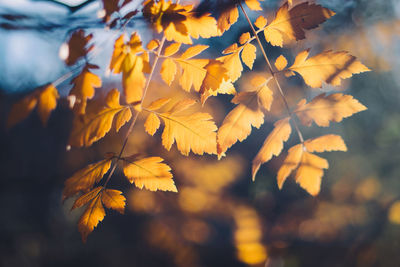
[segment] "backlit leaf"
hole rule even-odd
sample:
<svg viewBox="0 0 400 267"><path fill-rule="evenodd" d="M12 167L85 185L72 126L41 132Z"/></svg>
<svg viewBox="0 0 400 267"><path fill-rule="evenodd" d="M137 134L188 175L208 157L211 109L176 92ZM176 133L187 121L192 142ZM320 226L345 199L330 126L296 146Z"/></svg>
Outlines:
<svg viewBox="0 0 400 267"><path fill-rule="evenodd" d="M113 209L117 211L122 214L124 214L125 205L126 199L122 194L122 192L118 190L106 189L102 191L101 199L104 206L110 209Z"/></svg>
<svg viewBox="0 0 400 267"><path fill-rule="evenodd" d="M95 94L95 88L98 88L102 86L101 78L89 71L89 67L85 66L80 74L74 78L70 83L74 85L69 94L76 97L75 103L74 103L73 107L76 114L84 114L86 109L87 100L93 98Z"/></svg>
<svg viewBox="0 0 400 267"><path fill-rule="evenodd" d="M288 63L286 59L283 55L280 55L275 62L275 66L279 72L280 71L281 71L285 69Z"/></svg>
<svg viewBox="0 0 400 267"><path fill-rule="evenodd" d="M231 27L231 25L232 25L237 22L239 15L238 9L235 5L234 7L230 8L227 9L222 12L218 18L217 22L218 32L221 35Z"/></svg>
<svg viewBox="0 0 400 267"><path fill-rule="evenodd" d="M335 13L332 11L319 5L306 2L297 5L290 9L287 2L281 6L277 12L274 20L269 23L264 31L265 40L275 46L283 46L283 41L285 37L292 40L301 40L305 38L305 30L313 29L334 15Z"/></svg>
<svg viewBox="0 0 400 267"><path fill-rule="evenodd" d="M305 151L303 151L299 166L297 171L295 177L296 182L311 195L316 196L320 191L321 184L321 180L323 175L323 169L327 169L329 166L328 162L323 158Z"/></svg>
<svg viewBox="0 0 400 267"><path fill-rule="evenodd" d="M277 181L279 189L282 189L282 187L287 178L298 166L301 160L303 152L303 146L300 144L294 146L288 150L288 154L278 172L277 177Z"/></svg>
<svg viewBox="0 0 400 267"><path fill-rule="evenodd" d="M323 93L313 99L310 103L306 103L306 100L304 99L299 102L294 112L299 118L302 123L307 126L311 126L313 120L318 126L325 127L329 126L330 121L336 122L340 122L343 118L347 118L356 113L368 109L350 95L344 95L340 93L332 94L327 96Z"/></svg>
<svg viewBox="0 0 400 267"><path fill-rule="evenodd" d="M145 127L146 132L153 136L160 126L160 120L157 115L153 114L155 113L150 113L147 118L144 125Z"/></svg>
<svg viewBox="0 0 400 267"><path fill-rule="evenodd" d="M78 229L81 234L83 242L85 243L87 239L87 237L94 229L98 224L99 222L103 220L105 216L105 212L101 201L101 193L98 193L90 202L87 206L86 209L80 218L78 222ZM98 190L98 188L97 188L93 190Z"/></svg>
<svg viewBox="0 0 400 267"><path fill-rule="evenodd" d="M118 115L116 122L117 130L130 120L132 114L129 106L121 106L119 103L119 94L118 90L114 89L107 94L106 105L95 108L81 117L75 117L69 141L70 146L90 146L94 142L104 137L111 129L115 116ZM95 105L98 103L92 103Z"/></svg>
<svg viewBox="0 0 400 267"><path fill-rule="evenodd" d="M232 102L238 105L231 111L227 115L218 131L217 137L218 149L217 147L218 156L221 157L227 150L229 148L238 141L244 141L251 132L252 126L258 128L264 123L264 114L262 110L263 106L260 100L266 94L268 94L269 87L263 86L256 91L242 92L233 98Z"/></svg>
<svg viewBox="0 0 400 267"><path fill-rule="evenodd" d="M174 80L177 71L177 67L175 62L171 59L170 58L166 58L163 62L161 68L161 73L160 71L161 76L165 83L166 83L170 86Z"/></svg>
<svg viewBox="0 0 400 267"><path fill-rule="evenodd" d="M245 0L246 5L250 8L249 9L257 11L260 10L262 10L260 5L259 0Z"/></svg>
<svg viewBox="0 0 400 267"><path fill-rule="evenodd" d="M252 176L254 182L255 177L260 167L260 165L270 160L274 156L278 156L281 152L283 148L283 144L289 139L291 133L290 118L286 118L281 120L280 120L274 124L274 128L273 130L266 139L262 147L256 156L253 161L252 170Z"/></svg>
<svg viewBox="0 0 400 267"><path fill-rule="evenodd" d="M207 72L204 67L208 64L209 60L205 59L196 59L184 60L178 59L175 61L179 64L183 71L181 76L178 82L185 91L190 91L192 86L196 92L200 91L202 84Z"/></svg>
<svg viewBox="0 0 400 267"><path fill-rule="evenodd" d="M62 195L63 200L72 196L81 191L85 192L91 189L95 183L99 182L108 171L111 165L111 159L106 159L96 163L91 164L75 173L74 175L65 181L64 188Z"/></svg>
<svg viewBox="0 0 400 267"><path fill-rule="evenodd" d="M289 69L298 73L302 76L306 84L314 88L321 87L324 82L338 87L341 83L341 80L349 78L354 74L371 71L353 56L344 51L336 52L330 51L326 51L312 57L308 58L309 54L309 50L306 50L298 54L293 65Z"/></svg>
<svg viewBox="0 0 400 267"><path fill-rule="evenodd" d="M326 135L319 137L311 139L305 141L304 144L308 152L312 152L339 151L347 151L347 148L341 136L337 135L329 134L330 135Z"/></svg>
<svg viewBox="0 0 400 267"><path fill-rule="evenodd" d="M182 43L172 43L172 44L166 47L164 51L164 56L168 57L173 55L177 53L179 51L181 44Z"/></svg>
<svg viewBox="0 0 400 267"><path fill-rule="evenodd" d="M177 192L177 189L172 178L173 178L170 167L166 164L162 163L163 159L159 157L151 157L142 159L131 161L125 158L123 171L125 175L131 183L135 183L138 188L142 189L144 188L151 191L158 191L156 190Z"/></svg>
<svg viewBox="0 0 400 267"><path fill-rule="evenodd" d="M248 43L244 45L241 55L243 61L251 70L254 62L256 58L256 47L250 43Z"/></svg>
<svg viewBox="0 0 400 267"><path fill-rule="evenodd" d="M208 113L202 113L198 112L188 115L180 115L179 113L185 110L194 104L196 102L190 99L186 99L179 102L174 106L165 112L160 112L150 111L157 115L164 123L164 129L162 135L162 145L169 151L176 140L178 150L184 155L188 155L190 151L196 154L201 155L205 153L212 154L216 154L216 132L217 128L211 117Z"/></svg>

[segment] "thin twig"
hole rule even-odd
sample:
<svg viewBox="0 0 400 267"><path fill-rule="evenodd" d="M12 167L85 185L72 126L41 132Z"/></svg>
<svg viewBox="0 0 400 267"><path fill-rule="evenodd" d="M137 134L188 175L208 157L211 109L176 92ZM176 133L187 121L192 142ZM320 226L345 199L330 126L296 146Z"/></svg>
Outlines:
<svg viewBox="0 0 400 267"><path fill-rule="evenodd" d="M301 143L304 143L304 139L297 124L288 104L286 97L283 91L277 78L270 62L267 56L260 39L258 36L258 33L253 26L252 22L251 21L243 7L242 3L239 0L239 5L242 11L245 16L247 21L250 26L255 37L259 45L262 52L264 58L267 64L269 72L270 72L278 88L278 90L283 100L285 106L289 115L291 118L294 125L296 131L299 137Z"/></svg>
<svg viewBox="0 0 400 267"><path fill-rule="evenodd" d="M129 136L131 133L137 120L140 113L143 108L143 102L148 90L151 81L159 59L163 47L166 40L164 36L161 41L154 61L152 67L151 71L147 80L146 83L140 103L138 104L139 106L138 111L136 111L135 115L129 126L128 130L125 135L124 139L123 144L117 158L116 159L110 172L103 186L103 190L105 188L112 176L115 171L119 161L126 147Z"/></svg>

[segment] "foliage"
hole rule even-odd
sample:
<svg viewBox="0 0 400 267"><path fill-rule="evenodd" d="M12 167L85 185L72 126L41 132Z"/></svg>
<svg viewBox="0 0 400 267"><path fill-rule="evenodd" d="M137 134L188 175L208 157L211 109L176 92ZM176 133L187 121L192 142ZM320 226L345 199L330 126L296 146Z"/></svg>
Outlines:
<svg viewBox="0 0 400 267"><path fill-rule="evenodd" d="M178 2L147 0L143 3L142 15L159 37L150 41L144 46L138 33L134 31L128 39L124 33L115 39L114 48L108 69L115 75L121 74L122 99L118 89L109 90L104 100L94 99L97 91L102 85L102 79L90 71L99 67L90 63L88 55L98 48L95 43L90 43L94 34L86 34L81 28L73 33L68 42L68 56L64 59L67 65L76 65L80 71L71 81L73 85L68 97L74 118L69 140L70 147L88 147L100 140L112 130L119 131L127 124L127 129L120 151L108 152L103 160L85 167L66 180L63 195L63 200L80 194L71 209L87 206L78 223L83 242L105 216L104 207L123 213L126 200L121 191L107 188L116 168L121 168L128 181L141 189L177 192L170 166L160 156L124 155L127 142L135 125L142 122L138 119L140 114L148 115L143 124L146 132L154 137L163 122L161 138L162 147L169 151L175 142L178 151L186 157L191 152L198 155L217 155L220 160L233 145L246 139L252 133L252 127L259 128L265 121L265 115L272 111L274 101L283 101L285 108L253 160L252 175L254 180L261 165L280 155L293 132L297 133L299 143L288 149L288 153L277 173L278 188L282 188L285 181L292 173L296 182L311 195L318 195L324 170L329 168L327 160L314 154L329 151L346 151L347 147L339 135L329 134L305 140L299 126L311 127L313 123L324 128L367 108L351 96L340 93L327 94L323 93L310 100L301 99L296 106L291 106L281 85L293 76L300 76L306 85L313 88L319 88L326 84L338 87L343 80L370 70L346 51L324 51L310 57L310 49L297 53L292 64L281 54L272 65L266 53L263 41L278 47L284 47L292 42L306 39L305 32L317 27L336 13L317 4L284 2L270 22L261 15L253 24L244 9L244 3L250 10L263 11L258 0L241 1L228 8L216 19L207 13L198 15L192 5L183 5ZM36 106L43 125L47 122L51 112L56 108L59 95L56 88L66 79L62 78L28 95L14 105L9 115L8 126L11 127L27 117ZM197 58L209 46L192 43L194 39L220 36L236 22L239 16L240 9L249 24L251 31L243 33L238 41L225 49L220 57L213 59ZM144 105L150 84L154 79L160 64L160 78L169 86L176 80L184 92L195 92L199 99L159 98L148 105ZM197 102L205 103L208 98L220 94L233 94L232 103L236 105L226 116L218 129L210 113L199 112ZM104 23L107 27L125 29L125 25L139 12L130 9L123 17L117 15L129 1L103 1L105 10ZM257 48L261 52L267 71L255 75L250 82L250 90L237 93L234 86L242 74L245 67L252 69L257 58ZM183 44L188 47L180 53Z"/></svg>

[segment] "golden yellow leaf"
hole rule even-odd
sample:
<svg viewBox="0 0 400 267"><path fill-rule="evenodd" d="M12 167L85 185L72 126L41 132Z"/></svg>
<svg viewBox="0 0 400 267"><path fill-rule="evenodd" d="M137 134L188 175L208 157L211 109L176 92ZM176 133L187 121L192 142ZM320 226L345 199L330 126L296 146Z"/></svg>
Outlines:
<svg viewBox="0 0 400 267"><path fill-rule="evenodd" d="M38 106L37 111L40 118L44 126L45 125L46 125L49 118L51 112L56 108L57 104L57 100L59 96L57 89L51 84L50 85L45 88L45 89L41 91L38 97Z"/></svg>
<svg viewBox="0 0 400 267"><path fill-rule="evenodd" d="M168 57L173 55L177 53L179 50L181 46L181 43L172 43L172 44L166 47L164 51L164 56Z"/></svg>
<svg viewBox="0 0 400 267"><path fill-rule="evenodd" d="M102 138L111 130L112 124L116 115L119 115L116 120L116 127L118 131L131 117L132 115L129 106L121 106L119 103L119 94L118 90L114 89L108 93L106 100L106 105L96 108L97 106L91 111L80 117L75 117L69 141L70 146L90 146L94 142ZM92 103L95 105L98 103Z"/></svg>
<svg viewBox="0 0 400 267"><path fill-rule="evenodd" d="M185 91L190 91L193 85L195 92L200 91L202 83L206 75L206 71L204 67L208 64L209 60L205 59L194 59L186 60L176 59L183 71L181 76L178 82Z"/></svg>
<svg viewBox="0 0 400 267"><path fill-rule="evenodd" d="M232 82L234 82L241 76L243 69L242 63L241 62L239 53L240 53L242 49L237 47L237 44L234 44L223 51L224 54L229 54L218 58L216 59L224 63L224 67L228 70L228 74Z"/></svg>
<svg viewBox="0 0 400 267"><path fill-rule="evenodd" d="M257 91L242 92L235 96L232 101L234 103L239 105L228 113L218 131L217 138L217 153L220 158L227 150L229 148L238 141L243 141L251 132L252 126L258 128L264 123L264 114L262 110L263 107L260 99L265 98L265 94L269 94L270 89L266 86L261 86Z"/></svg>
<svg viewBox="0 0 400 267"><path fill-rule="evenodd" d="M86 108L87 100L93 98L95 94L95 88L98 88L102 86L101 78L89 71L90 66L85 66L80 74L74 78L70 83L74 85L69 94L76 97L75 103L74 103L73 107L76 114L85 114Z"/></svg>
<svg viewBox="0 0 400 267"><path fill-rule="evenodd" d="M14 104L11 109L7 122L7 128L11 128L21 121L28 117L35 107L38 106L37 111L40 118L44 126L46 125L51 112L55 109L57 104L57 100L59 97L57 89L51 84L46 87L42 89L35 91Z"/></svg>
<svg viewBox="0 0 400 267"><path fill-rule="evenodd" d="M217 90L205 90L201 95L201 100L202 106L210 96L215 96L218 94L232 94L232 95L236 94L236 92L235 88L230 80L225 81L224 79Z"/></svg>
<svg viewBox="0 0 400 267"><path fill-rule="evenodd" d="M306 50L298 54L293 65L288 69L298 73L302 76L306 84L314 88L321 87L324 82L338 87L341 83L341 80L349 78L354 74L371 71L353 56L344 51L336 52L330 51L326 51L312 57L308 58L309 54L309 50Z"/></svg>
<svg viewBox="0 0 400 267"><path fill-rule="evenodd" d="M75 173L75 174L65 181L64 188L62 195L63 200L72 196L81 191L87 191L91 189L95 183L99 182L102 178L108 171L111 165L111 159L106 159L96 163L91 164Z"/></svg>
<svg viewBox="0 0 400 267"><path fill-rule="evenodd" d="M330 134L319 137L307 140L304 142L304 146L305 146L308 152L314 152L335 151L347 151L347 149L346 145L341 137L342 136Z"/></svg>
<svg viewBox="0 0 400 267"><path fill-rule="evenodd" d="M122 82L127 104L128 103L133 103L140 102L142 97L143 91L146 81L144 74L148 67L147 57L142 55L138 56L137 54L143 52L142 43L137 33L133 33L128 43L124 44L124 35L121 35L115 42L114 49L110 65L110 69L115 73L122 73Z"/></svg>
<svg viewBox="0 0 400 267"><path fill-rule="evenodd" d="M294 112L299 118L302 123L307 126L311 126L313 120L318 126L325 127L329 126L330 121L336 122L340 122L343 118L347 118L356 113L368 109L350 95L344 95L340 93L332 94L327 96L323 93L313 99L310 103L306 103L306 100L304 99L299 102L295 111Z"/></svg>
<svg viewBox="0 0 400 267"><path fill-rule="evenodd" d="M266 26L267 24L267 19L265 17L261 16L259 16L254 23L255 26L260 29Z"/></svg>
<svg viewBox="0 0 400 267"><path fill-rule="evenodd" d="M171 59L170 58L166 58L163 62L161 68L161 73L160 71L161 76L165 83L166 83L170 86L174 80L177 71L177 67L175 62Z"/></svg>
<svg viewBox="0 0 400 267"><path fill-rule="evenodd" d="M201 155L205 153L212 154L216 154L216 132L217 128L211 117L208 113L202 113L198 112L188 115L182 115L176 114L185 110L197 102L190 99L186 99L179 102L167 111L162 113L149 110L148 111L153 113L163 120L165 126L162 135L162 145L169 151L176 140L178 150L184 155L188 155L190 151L196 154Z"/></svg>
<svg viewBox="0 0 400 267"><path fill-rule="evenodd" d="M113 209L117 211L122 214L124 214L125 205L126 199L122 194L122 192L118 190L106 189L102 191L101 199L104 206L110 209Z"/></svg>
<svg viewBox="0 0 400 267"><path fill-rule="evenodd" d="M150 113L147 118L144 125L145 127L146 132L153 136L160 126L160 120L157 115L153 114L155 113Z"/></svg>
<svg viewBox="0 0 400 267"><path fill-rule="evenodd" d="M87 238L87 237L94 229L98 224L99 222L103 220L105 216L105 212L103 206L101 202L101 195L99 192L90 202L87 206L86 209L80 218L78 222L78 229L81 234L83 242L86 242ZM93 189L96 190L98 189Z"/></svg>
<svg viewBox="0 0 400 267"><path fill-rule="evenodd" d="M335 13L332 11L319 5L306 2L298 4L289 10L289 6L287 2L281 6L277 12L274 20L269 23L264 30L264 34L266 41L271 43L273 45L282 47L284 38L285 37L292 40L301 40L305 38L305 30L313 29L334 15Z"/></svg>
<svg viewBox="0 0 400 267"><path fill-rule="evenodd" d="M289 139L291 132L290 119L289 117L284 119L280 120L274 124L274 128L273 130L266 139L262 147L256 156L253 160L252 167L252 176L254 182L255 177L260 167L260 165L270 160L274 156L278 156L281 152L283 148L283 144Z"/></svg>
<svg viewBox="0 0 400 267"><path fill-rule="evenodd" d="M248 41L251 37L250 33L248 32L246 32L242 34L239 38L239 43L242 45Z"/></svg>
<svg viewBox="0 0 400 267"><path fill-rule="evenodd" d="M277 177L277 181L279 189L282 189L282 187L287 178L292 172L294 170L297 168L301 160L302 156L304 150L302 145L298 144L289 149L288 154L278 172Z"/></svg>
<svg viewBox="0 0 400 267"><path fill-rule="evenodd" d="M311 195L316 196L320 191L321 184L321 180L323 175L323 169L327 169L329 166L328 162L325 159L305 151L303 151L299 166L297 171L295 177L296 182Z"/></svg>
<svg viewBox="0 0 400 267"><path fill-rule="evenodd" d="M256 58L256 47L250 43L248 43L244 45L241 55L243 61L251 70L254 62Z"/></svg>
<svg viewBox="0 0 400 267"><path fill-rule="evenodd" d="M125 175L131 183L135 183L135 187L136 186L141 189L145 188L151 191L158 191L156 190L177 192L177 189L172 178L173 178L170 167L166 164L162 163L163 159L159 157L150 157L142 159L131 161L129 158L124 160L124 165L123 170Z"/></svg>
<svg viewBox="0 0 400 267"><path fill-rule="evenodd" d="M259 0L245 0L246 5L250 8L249 9L257 11L262 10L261 6L260 5Z"/></svg>
<svg viewBox="0 0 400 267"><path fill-rule="evenodd" d="M226 31L238 20L239 14L238 10L235 5L234 7L230 8L227 9L222 12L218 18L217 22L218 32L221 35Z"/></svg>
<svg viewBox="0 0 400 267"><path fill-rule="evenodd" d="M288 63L286 59L283 55L280 55L275 62L275 66L279 72L280 71L281 71L285 69Z"/></svg>
<svg viewBox="0 0 400 267"><path fill-rule="evenodd" d="M147 107L145 108L147 109L152 110L154 110L152 111L157 110L161 108L169 102L170 102L171 99L169 98L161 98L159 99L158 99L154 101Z"/></svg>
<svg viewBox="0 0 400 267"><path fill-rule="evenodd" d="M207 70L206 75L203 81L201 86L200 93L204 94L203 93L209 90L216 91L219 89L224 80L227 81L229 80L229 77L227 73L228 70L225 68L222 62L215 60L210 60L208 64L204 67Z"/></svg>
<svg viewBox="0 0 400 267"><path fill-rule="evenodd" d="M154 50L159 47L160 43L159 40L155 39L152 39L147 45L146 47L147 49L152 51L153 50Z"/></svg>
<svg viewBox="0 0 400 267"><path fill-rule="evenodd" d="M189 59L198 55L210 46L206 45L196 45L188 48L180 57L180 59L185 60Z"/></svg>
<svg viewBox="0 0 400 267"><path fill-rule="evenodd" d="M77 208L79 208L85 205L94 198L98 195L103 188L102 186L99 186L84 194L75 200L75 201L71 209L71 211Z"/></svg>

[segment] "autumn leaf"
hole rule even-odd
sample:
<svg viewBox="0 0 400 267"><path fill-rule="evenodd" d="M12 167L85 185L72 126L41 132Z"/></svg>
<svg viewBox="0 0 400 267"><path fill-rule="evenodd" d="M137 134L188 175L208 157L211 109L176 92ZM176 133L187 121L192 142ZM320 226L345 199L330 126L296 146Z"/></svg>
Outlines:
<svg viewBox="0 0 400 267"><path fill-rule="evenodd" d="M171 85L175 78L175 76L177 72L177 68L176 64L172 59L168 58L164 60L162 64L160 73L162 78L166 84Z"/></svg>
<svg viewBox="0 0 400 267"><path fill-rule="evenodd" d="M221 35L230 28L233 24L237 22L239 15L238 9L235 5L234 7L230 8L227 9L222 12L218 18L217 22L217 26L219 35Z"/></svg>
<svg viewBox="0 0 400 267"><path fill-rule="evenodd" d="M289 117L284 119L280 120L274 124L274 128L273 130L266 139L263 145L260 150L256 156L253 160L252 169L252 178L254 182L255 177L259 169L261 164L267 162L274 156L278 156L281 152L283 148L283 144L289 139L291 132L290 119Z"/></svg>
<svg viewBox="0 0 400 267"><path fill-rule="evenodd" d="M187 109L197 102L188 98L179 102L164 112L156 111L158 109L153 109L146 108L147 111L155 115L164 122L164 129L162 135L162 145L169 151L176 140L178 150L184 155L188 155L190 151L196 154L202 155L203 153L214 154L216 153L216 132L217 128L211 117L208 113L202 113L198 112L188 115L180 115L179 113ZM158 122L153 115L145 121L147 124L146 131L151 134L155 133L159 126Z"/></svg>
<svg viewBox="0 0 400 267"><path fill-rule="evenodd" d="M101 78L91 72L90 71L90 65L86 65L83 69L81 73L70 82L74 85L69 94L71 96L75 96L75 101L73 107L76 114L85 114L87 102L88 99L92 99L95 94L95 88L98 88L102 86Z"/></svg>
<svg viewBox="0 0 400 267"><path fill-rule="evenodd" d="M226 55L218 58L216 59L224 63L224 67L228 70L228 74L232 82L234 82L241 76L243 69L243 67L240 58L240 52L242 51L242 47L239 48L236 43L235 43L223 51L223 53L228 55Z"/></svg>
<svg viewBox="0 0 400 267"><path fill-rule="evenodd" d="M109 209L113 209L117 211L122 214L124 214L125 205L126 199L122 194L122 192L118 190L108 189L106 189L102 191L102 193L101 200L105 207Z"/></svg>
<svg viewBox="0 0 400 267"><path fill-rule="evenodd" d="M101 191L102 187L97 187L90 192L85 195L81 196L77 201L84 197L84 202L89 202L85 210L80 218L78 222L78 229L81 234L83 242L86 243L87 237L94 229L98 224L100 222L104 219L105 215L105 211L102 204L101 199Z"/></svg>
<svg viewBox="0 0 400 267"><path fill-rule="evenodd" d="M67 44L68 52L66 57L65 58L65 63L69 66L71 66L75 64L80 58L85 57L88 53L90 51L95 47L93 45L87 47L88 44L94 36L91 34L89 34L85 36L85 34L84 30L80 29L78 30L73 32Z"/></svg>
<svg viewBox="0 0 400 267"><path fill-rule="evenodd" d="M316 196L320 191L321 181L323 174L323 169L327 169L329 166L327 160L311 153L312 152L337 151L347 151L347 148L342 138L337 135L326 135L317 138L306 140L304 144L299 144L291 148L287 156L278 172L278 187L281 189L287 177L296 169L295 179L297 183L311 195Z"/></svg>
<svg viewBox="0 0 400 267"><path fill-rule="evenodd" d="M114 73L122 73L122 82L127 103L133 103L140 102L143 94L143 91L146 81L144 74L148 61L145 53L143 53L142 43L137 33L133 33L128 43L124 43L124 35L121 35L115 42L114 49L109 68ZM136 55L141 52L143 54Z"/></svg>
<svg viewBox="0 0 400 267"><path fill-rule="evenodd" d="M64 188L62 195L63 201L81 191L85 192L91 189L95 183L98 183L108 171L111 165L111 158L109 158L93 164L91 164L77 172L72 176L65 181Z"/></svg>
<svg viewBox="0 0 400 267"><path fill-rule="evenodd" d="M283 55L280 55L275 62L275 66L278 71L281 71L285 69L288 63L286 59Z"/></svg>
<svg viewBox="0 0 400 267"><path fill-rule="evenodd" d="M119 104L119 93L117 89L113 89L108 94L106 98L106 105L96 108L97 106L94 107L93 110L80 117L79 116L74 119L73 126L69 141L70 146L88 146L102 138L110 131L114 120L115 122L117 131L128 121L132 118L132 114L129 106L123 106ZM92 104L97 105L97 102Z"/></svg>
<svg viewBox="0 0 400 267"><path fill-rule="evenodd" d="M315 197L320 192L321 182L323 174L323 169L327 169L329 166L327 160L311 153L303 151L302 155L297 172L296 171L295 179L298 184L310 194Z"/></svg>
<svg viewBox="0 0 400 267"><path fill-rule="evenodd" d="M51 84L46 87L35 91L14 104L11 109L7 122L7 128L11 128L23 120L28 117L35 107L37 107L37 112L44 126L46 125L50 115L52 111L56 108L59 95L57 89Z"/></svg>
<svg viewBox="0 0 400 267"><path fill-rule="evenodd" d="M269 110L270 105L263 103L262 99L268 98L272 103L272 91L265 85L254 91L244 92L240 93L232 99L232 102L238 105L227 115L218 131L217 140L218 145L217 148L218 156L221 157L227 150L229 148L238 141L243 141L251 132L252 126L258 128L264 123L264 117L263 108ZM262 105L267 105L266 107Z"/></svg>
<svg viewBox="0 0 400 267"><path fill-rule="evenodd" d="M323 82L334 86L338 86L341 84L341 80L349 78L354 74L371 71L353 56L344 51L336 52L330 51L326 51L312 57L308 58L309 54L309 50L305 50L297 55L294 64L288 69L298 73L302 76L306 84L314 88L321 87Z"/></svg>
<svg viewBox="0 0 400 267"><path fill-rule="evenodd" d="M179 43L192 44L192 38L196 39L200 37L207 38L218 35L216 20L207 13L200 16L196 16L192 5L182 5L162 0L162 1L147 0L143 4L143 16L148 20L158 33L162 32L168 41L174 41Z"/></svg>
<svg viewBox="0 0 400 267"><path fill-rule="evenodd" d="M206 76L207 72L205 66L208 64L209 60L205 59L190 59L188 60L178 59L176 60L182 69L182 74L178 82L185 91L190 91L192 86L196 92L200 91L203 81Z"/></svg>
<svg viewBox="0 0 400 267"><path fill-rule="evenodd" d="M250 43L248 43L244 45L241 55L241 57L243 61L249 68L250 69L252 69L254 61L255 61L256 57L256 47Z"/></svg>
<svg viewBox="0 0 400 267"><path fill-rule="evenodd" d="M163 163L163 159L159 157L151 157L137 160L133 160L130 157L124 158L124 165L123 170L125 175L131 183L135 183L135 186L141 189L145 188L146 189L152 191L158 191L156 190L177 192L177 189L172 178L171 169L167 164Z"/></svg>
<svg viewBox="0 0 400 267"><path fill-rule="evenodd" d="M259 0L249 0L244 0L245 4L249 7L249 9L256 11L262 10L261 6L260 5ZM260 0L260 1L264 1L262 0Z"/></svg>
<svg viewBox="0 0 400 267"><path fill-rule="evenodd" d="M299 102L294 112L299 118L302 123L307 126L311 126L313 120L319 127L326 127L330 125L330 121L336 122L340 122L344 118L349 117L356 113L368 109L350 95L344 95L340 93L332 94L327 96L323 93L314 98L310 103L306 103L306 100L304 99Z"/></svg>
<svg viewBox="0 0 400 267"><path fill-rule="evenodd" d="M313 29L334 15L336 14L332 11L319 5L313 4L306 2L299 4L290 9L288 4L286 1L278 10L274 19L264 29L265 40L273 45L283 47L284 39L287 38L293 40L300 40L305 39L305 30Z"/></svg>
<svg viewBox="0 0 400 267"><path fill-rule="evenodd" d="M229 75L228 77L227 72L228 70L224 67L222 62L215 60L210 60L208 64L204 67L206 70L206 75L203 81L201 86L200 93L204 94L203 93L209 90L213 91L217 91L220 87L223 82L229 80Z"/></svg>
<svg viewBox="0 0 400 267"><path fill-rule="evenodd" d="M341 136L337 135L329 134L330 135L325 135L317 138L311 139L305 141L304 144L308 152L315 152L336 151L347 151L347 148Z"/></svg>

